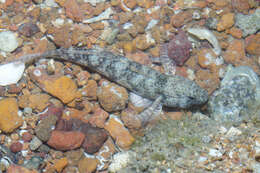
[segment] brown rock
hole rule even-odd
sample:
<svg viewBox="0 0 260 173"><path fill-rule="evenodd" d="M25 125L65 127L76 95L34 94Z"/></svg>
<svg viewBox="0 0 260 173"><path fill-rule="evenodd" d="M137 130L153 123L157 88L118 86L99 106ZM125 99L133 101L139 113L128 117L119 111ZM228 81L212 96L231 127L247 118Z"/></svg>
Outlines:
<svg viewBox="0 0 260 173"><path fill-rule="evenodd" d="M54 160L54 165L53 166L58 173L59 173L66 167L68 163L68 159L65 157L60 159Z"/></svg>
<svg viewBox="0 0 260 173"><path fill-rule="evenodd" d="M82 146L87 153L92 154L96 152L102 147L104 143L107 139L108 136L105 130L103 129L92 127L89 125L85 124L86 127L87 125L87 128L81 131L85 134L85 139L82 145Z"/></svg>
<svg viewBox="0 0 260 173"><path fill-rule="evenodd" d="M242 38L243 34L242 30L238 28L234 27L233 27L227 32L229 33L234 37L239 39Z"/></svg>
<svg viewBox="0 0 260 173"><path fill-rule="evenodd" d="M23 120L21 116L18 115L18 106L17 102L15 98L6 98L0 100L0 130L1 130L6 133L10 133L11 132L22 125L23 124Z"/></svg>
<svg viewBox="0 0 260 173"><path fill-rule="evenodd" d="M224 56L225 61L234 65L238 65L241 61L244 61L246 55L245 54L245 49L244 42L241 40L233 40L229 45L226 51L225 52L223 58Z"/></svg>
<svg viewBox="0 0 260 173"><path fill-rule="evenodd" d="M45 89L46 91L54 96L58 97L62 102L66 104L67 103L71 101L77 97L77 87L74 81L66 76L63 76L58 78L51 81L47 80L43 82L45 87Z"/></svg>
<svg viewBox="0 0 260 173"><path fill-rule="evenodd" d="M192 19L192 12L190 11L183 11L181 12L176 14L171 17L171 23L174 27L178 28L187 23L191 21Z"/></svg>
<svg viewBox="0 0 260 173"><path fill-rule="evenodd" d="M48 106L49 102L50 96L46 94L42 94L38 93L40 94L36 94L30 95L28 94L22 95L18 97L19 101L19 106L23 108L28 107L33 108L31 109L35 109L35 111L40 112L41 112Z"/></svg>
<svg viewBox="0 0 260 173"><path fill-rule="evenodd" d="M84 154L84 150L82 149L78 149L76 150L67 151L65 154L65 155L68 160L68 164L71 166L76 166L78 163L80 159Z"/></svg>
<svg viewBox="0 0 260 173"><path fill-rule="evenodd" d="M54 115L50 115L46 117L38 123L36 128L35 129L36 136L42 141L45 142L49 140L51 134L51 130L52 131L54 126L55 126L58 119L58 117Z"/></svg>
<svg viewBox="0 0 260 173"><path fill-rule="evenodd" d="M218 75L218 73L212 73L207 70L203 70L201 69L196 72L196 82L203 88L207 90L210 95L219 85L220 81Z"/></svg>
<svg viewBox="0 0 260 173"><path fill-rule="evenodd" d="M84 97L85 95L88 99L89 100L96 100L97 98L97 84L95 80L88 80L87 85L83 88L81 92Z"/></svg>
<svg viewBox="0 0 260 173"><path fill-rule="evenodd" d="M109 83L109 84L101 86L98 91L97 93L98 99L101 105L105 110L109 112L118 111L124 109L126 105L128 98L128 93L126 89L120 86L113 83Z"/></svg>
<svg viewBox="0 0 260 173"><path fill-rule="evenodd" d="M133 41L133 43L136 47L137 48L141 50L144 50L150 47L155 45L155 40L150 36L146 34L141 34L143 35L138 35Z"/></svg>
<svg viewBox="0 0 260 173"><path fill-rule="evenodd" d="M200 49L197 56L198 56L198 61L199 65L203 68L214 68L215 65L216 67L215 61L217 57L215 53L210 49L205 48L201 48L203 49Z"/></svg>
<svg viewBox="0 0 260 173"><path fill-rule="evenodd" d="M91 74L89 72L85 71L83 71L79 72L76 76L77 78L77 82L79 86L83 86L83 85L87 84L89 77L90 79Z"/></svg>
<svg viewBox="0 0 260 173"><path fill-rule="evenodd" d="M250 7L249 5L249 1L247 0L231 0L231 4L233 8L234 9L235 9L239 12L241 12L245 14L248 14L248 11Z"/></svg>
<svg viewBox="0 0 260 173"><path fill-rule="evenodd" d="M129 8L131 9L135 7L137 3L136 0L124 0L124 4Z"/></svg>
<svg viewBox="0 0 260 173"><path fill-rule="evenodd" d="M79 5L77 1L75 0L67 0L65 4L64 4L66 15L73 20L77 22L78 22L82 21L83 17L83 11L81 10Z"/></svg>
<svg viewBox="0 0 260 173"><path fill-rule="evenodd" d="M31 37L32 36L38 32L40 31L36 24L35 24L31 22L27 22L29 23L25 23L19 26L18 32L23 35L27 37Z"/></svg>
<svg viewBox="0 0 260 173"><path fill-rule="evenodd" d="M90 124L95 127L95 126L101 128L102 128L106 125L104 125L106 120L109 116L109 114L107 112L100 108L96 109L94 113L89 119Z"/></svg>
<svg viewBox="0 0 260 173"><path fill-rule="evenodd" d="M219 31L223 31L230 28L234 25L234 13L226 13L228 14L224 14L221 18L218 24L217 25L217 30Z"/></svg>
<svg viewBox="0 0 260 173"><path fill-rule="evenodd" d="M103 144L106 140L108 135L104 129L98 128L92 126L88 123L85 123L78 119L74 119L66 120L62 119L64 120L60 120L55 130L64 131L78 131L82 132L85 136L84 143L83 141L82 146L87 153L91 153L91 154L96 152L101 148Z"/></svg>
<svg viewBox="0 0 260 173"><path fill-rule="evenodd" d="M47 143L50 146L58 150L62 150L62 151L66 150L70 150L75 149L81 146L82 143L85 137L85 136L82 132L76 131L72 131L66 132L68 131L61 131L55 130L51 132L51 136Z"/></svg>
<svg viewBox="0 0 260 173"><path fill-rule="evenodd" d="M134 141L135 140L134 138L124 126L124 125L118 118L112 117L111 117L105 125L105 127L104 128L109 132L112 137L116 142L116 144L120 147L124 148L125 149L129 148Z"/></svg>
<svg viewBox="0 0 260 173"><path fill-rule="evenodd" d="M7 173L37 173L37 171L35 170L30 170L24 167L17 165L13 164L7 169Z"/></svg>
<svg viewBox="0 0 260 173"><path fill-rule="evenodd" d="M78 166L78 168L80 173L91 173L95 171L97 167L97 166L99 163L98 159L94 158L90 158L84 157L79 161Z"/></svg>
<svg viewBox="0 0 260 173"><path fill-rule="evenodd" d="M260 56L260 34L255 34L257 35L253 35L248 42L246 46L246 51L250 54Z"/></svg>
<svg viewBox="0 0 260 173"><path fill-rule="evenodd" d="M30 142L33 136L32 134L28 132L24 132L22 135L22 138L24 142Z"/></svg>
<svg viewBox="0 0 260 173"><path fill-rule="evenodd" d="M23 148L23 144L19 142L15 142L11 144L10 149L13 153L16 153L22 150Z"/></svg>

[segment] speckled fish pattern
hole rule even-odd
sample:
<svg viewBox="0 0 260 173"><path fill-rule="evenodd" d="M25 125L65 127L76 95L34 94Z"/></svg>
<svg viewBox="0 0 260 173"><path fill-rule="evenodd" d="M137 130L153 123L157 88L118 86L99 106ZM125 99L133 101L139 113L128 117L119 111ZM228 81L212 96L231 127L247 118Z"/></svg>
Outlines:
<svg viewBox="0 0 260 173"><path fill-rule="evenodd" d="M131 60L123 56L115 54L106 50L98 49L90 49L63 48L51 51L45 53L45 56L54 56L58 59L62 59L68 61L79 64L99 73L104 76L113 81L119 84L133 92L141 96L149 99L154 100L160 96L162 97L161 101L164 106L171 107L184 108L188 108L194 105L200 105L204 103L208 100L208 95L207 91L199 86L193 81L187 79L183 77L175 75L166 75L159 72L151 68Z"/></svg>

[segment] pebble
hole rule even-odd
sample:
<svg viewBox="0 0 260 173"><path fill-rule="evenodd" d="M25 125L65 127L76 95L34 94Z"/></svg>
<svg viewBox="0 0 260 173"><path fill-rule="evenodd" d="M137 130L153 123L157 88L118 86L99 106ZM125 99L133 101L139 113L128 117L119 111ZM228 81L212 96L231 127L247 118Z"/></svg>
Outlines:
<svg viewBox="0 0 260 173"><path fill-rule="evenodd" d="M106 121L109 116L109 114L101 108L99 108L95 110L93 114L89 119L89 123L93 126L95 127L104 128L105 124Z"/></svg>
<svg viewBox="0 0 260 173"><path fill-rule="evenodd" d="M88 173L88 172L90 173L95 171L99 162L96 158L83 157L79 162L78 164L78 168L80 173Z"/></svg>
<svg viewBox="0 0 260 173"><path fill-rule="evenodd" d="M22 140L25 142L30 142L33 136L32 134L28 132L24 132L22 135Z"/></svg>
<svg viewBox="0 0 260 173"><path fill-rule="evenodd" d="M256 9L254 13L248 15L244 15L240 13L236 14L235 19L235 26L239 28L243 31L243 37L256 33L260 28L260 9Z"/></svg>
<svg viewBox="0 0 260 173"><path fill-rule="evenodd" d="M25 161L23 165L25 167L29 169L33 169L38 170L38 169L41 164L43 164L44 161L41 157L37 156L32 156L30 159Z"/></svg>
<svg viewBox="0 0 260 173"><path fill-rule="evenodd" d="M60 173L68 164L68 159L65 157L62 158L57 160L54 160L54 165L53 166L58 173Z"/></svg>
<svg viewBox="0 0 260 173"><path fill-rule="evenodd" d="M83 89L81 91L82 95L86 97L87 97L88 100L96 100L97 98L97 92L98 88L97 84L95 80L88 80L87 85L83 87Z"/></svg>
<svg viewBox="0 0 260 173"><path fill-rule="evenodd" d="M37 170L30 170L24 167L17 165L13 164L7 169L7 173L37 173Z"/></svg>
<svg viewBox="0 0 260 173"><path fill-rule="evenodd" d="M29 73L31 78L36 81L41 88L48 93L60 99L65 104L70 102L75 99L75 98L80 96L80 93L78 92L76 83L73 80L66 76L54 75L49 76L45 70L39 68L35 68L33 69L29 69Z"/></svg>
<svg viewBox="0 0 260 173"><path fill-rule="evenodd" d="M38 139L35 135L30 142L30 148L31 150L35 150L39 148L42 144L42 142L39 138Z"/></svg>
<svg viewBox="0 0 260 173"><path fill-rule="evenodd" d="M81 158L83 157L84 151L83 149L75 149L77 150L72 150L65 152L65 155L68 160L68 164L72 166L76 166Z"/></svg>
<svg viewBox="0 0 260 173"><path fill-rule="evenodd" d="M234 40L230 42L228 47L227 48L227 49L223 55L224 58L226 62L230 63L234 65L236 65L242 62L243 61L245 61L246 54L245 51L245 47L244 42L240 40L234 39Z"/></svg>
<svg viewBox="0 0 260 173"><path fill-rule="evenodd" d="M219 150L215 149L209 149L209 155L213 157L221 157L222 155L222 154Z"/></svg>
<svg viewBox="0 0 260 173"><path fill-rule="evenodd" d="M118 85L113 83L109 83L109 84L101 86L98 90L97 92L97 96L99 101L101 105L106 111L111 112L123 110L126 106L128 99L128 93L126 89Z"/></svg>
<svg viewBox="0 0 260 173"><path fill-rule="evenodd" d="M58 119L58 117L54 115L50 115L46 117L40 121L37 125L35 129L35 132L37 137L44 142L47 142L49 139L51 135L51 132L54 128Z"/></svg>
<svg viewBox="0 0 260 173"><path fill-rule="evenodd" d="M50 97L48 94L44 94L40 93L38 94L28 94L22 95L18 97L19 101L19 106L23 108L29 107L30 108L38 112L41 112L48 106Z"/></svg>
<svg viewBox="0 0 260 173"><path fill-rule="evenodd" d="M23 121L22 117L18 115L18 106L17 102L15 98L5 98L0 100L0 116L1 114L0 123L0 130L1 130L6 133L10 133L14 131L17 128L23 125Z"/></svg>
<svg viewBox="0 0 260 173"><path fill-rule="evenodd" d="M18 46L19 45L18 40L16 36L13 32L9 31L4 31L0 33L0 50L7 52L11 52L15 50Z"/></svg>
<svg viewBox="0 0 260 173"><path fill-rule="evenodd" d="M20 152L23 148L23 144L19 142L13 142L10 147L10 150L14 153Z"/></svg>
<svg viewBox="0 0 260 173"><path fill-rule="evenodd" d="M187 36L184 31L182 31L180 30L177 35L173 36L173 37L169 43L168 45L167 52L168 56L178 65L181 66L189 59L190 55L190 51L192 48L191 42L189 41Z"/></svg>
<svg viewBox="0 0 260 173"><path fill-rule="evenodd" d="M230 28L234 25L235 21L235 17L234 13L226 13L228 14L224 14L221 18L217 25L217 29L218 31L222 31L226 30Z"/></svg>
<svg viewBox="0 0 260 173"><path fill-rule="evenodd" d="M89 124L87 128L87 129L82 130L85 135L85 139L82 145L82 147L85 151L86 152L90 154L96 153L103 145L106 140L107 140L108 136L108 135L104 129L103 129L92 127Z"/></svg>
<svg viewBox="0 0 260 173"><path fill-rule="evenodd" d="M51 132L51 136L47 143L50 146L56 149L57 150L61 150L63 151L75 149L80 147L83 142L85 138L85 136L82 132L76 131L64 131L54 130Z"/></svg>
<svg viewBox="0 0 260 173"><path fill-rule="evenodd" d="M23 24L19 26L18 31L19 33L27 37L31 37L32 36L38 32L40 31L36 24L32 23L33 22L29 22L27 23L23 23Z"/></svg>
<svg viewBox="0 0 260 173"><path fill-rule="evenodd" d="M255 35L252 35L252 36L246 45L246 52L252 55L260 56L260 33L259 33Z"/></svg>
<svg viewBox="0 0 260 173"><path fill-rule="evenodd" d="M254 112L254 111L260 103L260 82L257 75L250 67L246 66L239 66L241 67L232 68L225 74L224 78L221 82L221 87L212 94L209 100L208 104L208 108L210 112L211 117L218 121L223 122L228 121L235 122L239 122L246 119L250 116L250 112Z"/></svg>
<svg viewBox="0 0 260 173"><path fill-rule="evenodd" d="M130 147L131 145L135 140L134 138L124 126L124 125L118 118L114 117L110 117L110 118L106 123L104 128L107 130L115 141L118 146L124 149L126 149Z"/></svg>

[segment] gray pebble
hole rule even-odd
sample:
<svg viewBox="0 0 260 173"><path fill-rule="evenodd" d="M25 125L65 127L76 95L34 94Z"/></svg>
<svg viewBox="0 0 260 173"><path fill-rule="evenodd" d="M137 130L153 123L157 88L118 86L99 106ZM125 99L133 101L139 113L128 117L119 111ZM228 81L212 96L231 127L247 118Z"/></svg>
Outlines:
<svg viewBox="0 0 260 173"><path fill-rule="evenodd" d="M245 66L241 66L232 69L228 71L225 75L224 79L222 80L220 89L216 90L212 95L209 100L209 109L211 117L216 120L220 122L224 122L228 121L237 122L248 119L251 112L252 114L260 103L260 83L258 78L254 71L249 67Z"/></svg>

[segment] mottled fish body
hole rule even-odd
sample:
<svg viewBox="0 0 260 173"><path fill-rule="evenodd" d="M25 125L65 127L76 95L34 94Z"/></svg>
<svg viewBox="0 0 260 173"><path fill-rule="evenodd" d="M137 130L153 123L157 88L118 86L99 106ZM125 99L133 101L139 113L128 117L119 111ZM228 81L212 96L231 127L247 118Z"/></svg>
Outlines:
<svg viewBox="0 0 260 173"><path fill-rule="evenodd" d="M163 74L151 68L131 60L123 56L114 54L108 51L99 49L73 49L75 48L66 49L62 48L56 50L57 57L66 60L85 66L99 73L117 83L125 87L131 91L141 96L149 99L154 100L160 96L163 96L161 101L164 106L171 107L176 107L187 108L193 105L199 105L204 103L208 100L208 95L207 91L198 86L195 82L187 79L183 77L175 75L173 76Z"/></svg>

